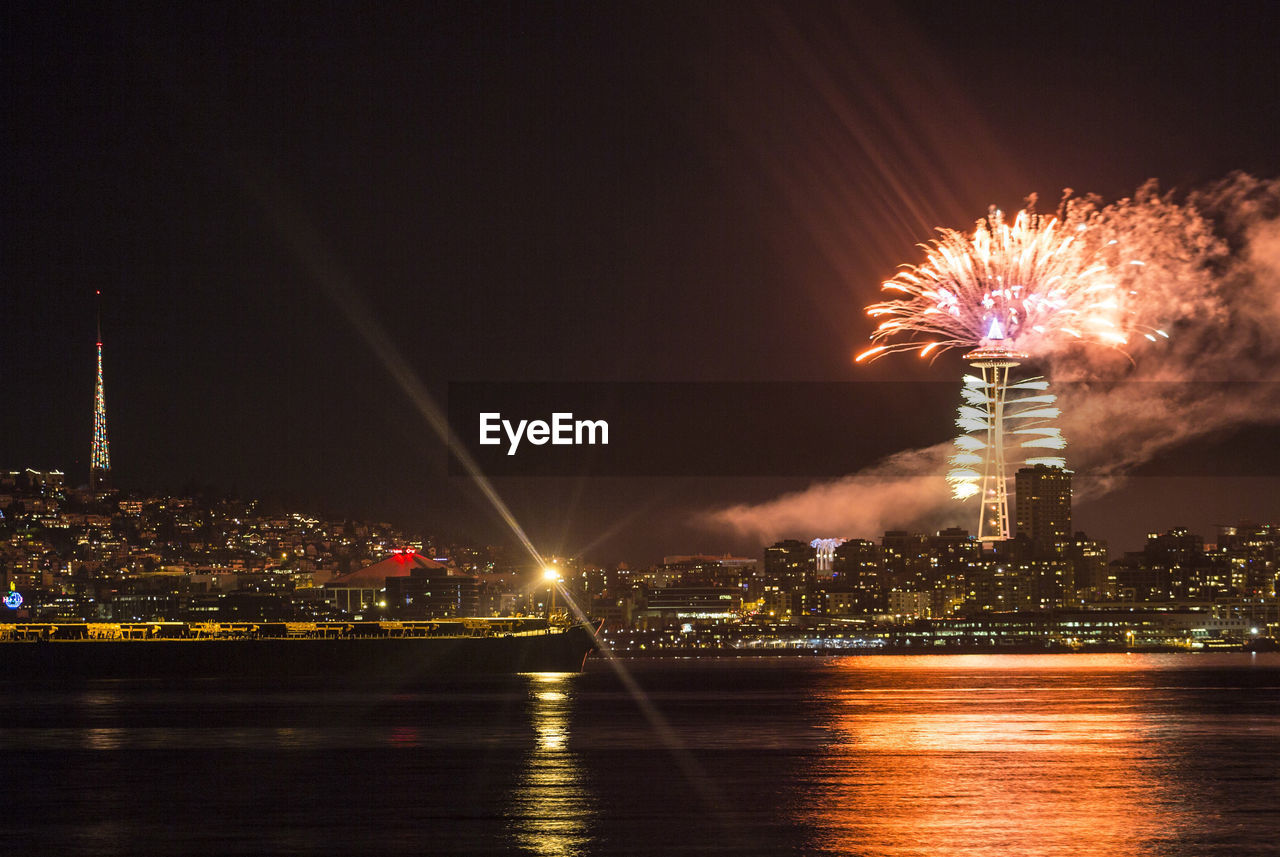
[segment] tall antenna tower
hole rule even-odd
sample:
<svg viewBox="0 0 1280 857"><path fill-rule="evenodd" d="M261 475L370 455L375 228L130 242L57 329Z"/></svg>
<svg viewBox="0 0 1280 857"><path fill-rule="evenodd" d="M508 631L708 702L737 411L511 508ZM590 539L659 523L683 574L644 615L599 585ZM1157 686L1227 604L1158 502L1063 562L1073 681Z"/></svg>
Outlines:
<svg viewBox="0 0 1280 857"><path fill-rule="evenodd" d="M90 462L90 492L96 494L100 483L105 483L110 469L110 456L107 432L102 361L103 347L101 331L100 289L96 293L97 299L97 370L94 403L94 420Z"/></svg>

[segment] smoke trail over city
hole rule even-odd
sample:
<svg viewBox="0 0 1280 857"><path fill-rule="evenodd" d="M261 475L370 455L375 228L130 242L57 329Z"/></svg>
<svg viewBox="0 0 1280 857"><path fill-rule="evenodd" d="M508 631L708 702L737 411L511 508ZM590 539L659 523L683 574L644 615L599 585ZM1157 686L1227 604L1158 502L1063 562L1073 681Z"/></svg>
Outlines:
<svg viewBox="0 0 1280 857"><path fill-rule="evenodd" d="M1180 199L1148 182L1131 197L1108 205L1093 197L1065 197L1054 232L1037 236L1046 258L1063 251L1053 275L1072 273L1083 279L1072 291L1051 296L1069 313L1025 325L1017 345L1058 390L1063 435L1069 440L1068 465L1080 475L1076 498L1085 500L1115 490L1133 469L1190 441L1245 425L1280 421L1280 346L1274 332L1280 328L1280 181L1263 181L1239 172ZM814 532L867 537L888 528L946 526L968 518L943 479L951 444L902 452L856 474L757 504L732 506L709 513L710 522L765 539ZM940 332L935 324L939 299L923 265L888 282L906 293L919 284L912 304L885 302L870 309L896 323L873 333L876 348L916 351L929 358L945 347L976 345L990 321L982 312ZM935 248L941 249L959 233L943 232ZM987 229L1017 228L992 219ZM1008 324L1008 306L998 307L1002 324Z"/></svg>

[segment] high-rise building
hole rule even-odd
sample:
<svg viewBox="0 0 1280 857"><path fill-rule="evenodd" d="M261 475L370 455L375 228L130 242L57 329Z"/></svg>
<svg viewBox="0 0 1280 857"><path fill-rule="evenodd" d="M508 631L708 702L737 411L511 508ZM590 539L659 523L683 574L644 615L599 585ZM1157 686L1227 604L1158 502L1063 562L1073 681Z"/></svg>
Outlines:
<svg viewBox="0 0 1280 857"><path fill-rule="evenodd" d="M759 561L753 558L735 557L729 555L717 556L696 554L692 555L674 555L664 557L662 566L668 577L675 581L674 585L689 587L724 586L736 587L745 586L750 579L756 576Z"/></svg>
<svg viewBox="0 0 1280 857"><path fill-rule="evenodd" d="M1068 549L1068 555L1073 565L1073 580L1078 597L1086 601L1102 601L1116 598L1117 588L1115 576L1108 563L1108 547L1105 541L1092 540L1083 532L1076 532Z"/></svg>
<svg viewBox="0 0 1280 857"><path fill-rule="evenodd" d="M1273 595L1277 588L1276 584L1280 574L1280 527L1245 521L1236 526L1219 526L1218 551L1232 569L1233 577L1242 580L1242 592L1252 595Z"/></svg>
<svg viewBox="0 0 1280 857"><path fill-rule="evenodd" d="M766 548L764 561L765 577L768 583L780 585L788 591L793 587L807 583L814 575L816 564L816 549L808 543L792 539L780 541Z"/></svg>
<svg viewBox="0 0 1280 857"><path fill-rule="evenodd" d="M844 612L859 612L863 613L882 612L885 608L884 596L885 590L881 547L866 539L848 539L835 549L833 560L833 590L847 594L848 598L839 599L847 608Z"/></svg>
<svg viewBox="0 0 1280 857"><path fill-rule="evenodd" d="M1016 500L1016 533L1030 541L1037 554L1043 556L1058 556L1064 554L1072 536L1071 499L1071 472L1059 467L1037 464L1017 471L1015 478Z"/></svg>
<svg viewBox="0 0 1280 857"><path fill-rule="evenodd" d="M924 533L891 530L884 533L881 541L883 564L886 575L886 588L907 591L924 591L928 589L931 565L927 537Z"/></svg>
<svg viewBox="0 0 1280 857"><path fill-rule="evenodd" d="M960 528L946 528L927 538L927 547L931 564L928 579L930 586L931 608L933 617L952 615L961 610L968 596L970 582L982 558L982 544L971 536L967 530Z"/></svg>
<svg viewBox="0 0 1280 857"><path fill-rule="evenodd" d="M1065 606L1071 599L1074 588L1072 577L1072 563L1066 559L1050 558L1004 557L992 555L981 562L970 583L970 606L977 610L994 612L1051 610Z"/></svg>
<svg viewBox="0 0 1280 857"><path fill-rule="evenodd" d="M1139 568L1143 574L1129 576L1129 581L1139 601L1146 590L1146 600L1162 600L1157 598L1180 600L1210 600L1221 595L1230 595L1235 587L1228 574L1221 576L1214 573L1213 560L1205 554L1204 538L1183 527L1176 527L1164 533L1150 533L1141 555ZM1144 585L1144 576L1156 581L1154 585Z"/></svg>
<svg viewBox="0 0 1280 857"><path fill-rule="evenodd" d="M103 374L103 346L99 313L97 344L97 369L94 402L94 419L91 449L89 483L91 492L96 493L100 487L104 487L110 470L110 458L106 419Z"/></svg>

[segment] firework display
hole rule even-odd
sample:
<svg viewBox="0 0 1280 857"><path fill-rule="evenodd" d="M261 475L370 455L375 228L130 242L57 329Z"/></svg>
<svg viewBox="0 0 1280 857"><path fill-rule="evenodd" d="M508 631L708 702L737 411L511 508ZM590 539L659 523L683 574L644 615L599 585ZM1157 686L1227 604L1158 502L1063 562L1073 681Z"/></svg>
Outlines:
<svg viewBox="0 0 1280 857"><path fill-rule="evenodd" d="M1014 464L1066 467L1064 436L1052 422L1061 414L1045 377L1017 379L1012 372L1030 356L1045 351L1064 339L1124 350L1133 334L1168 337L1162 329L1141 327L1131 306L1133 275L1123 267L1142 268L1142 259L1117 259L1122 250L1115 239L1097 241L1084 217L1051 218L1021 210L1011 224L994 208L969 235L946 228L927 246L925 263L905 267L882 287L901 296L869 306L867 313L882 320L871 336L874 345L856 357L859 362L895 352L914 351L926 359L956 347L968 348L965 358L979 373L965 376L956 424L960 430L947 479L957 500L980 497L978 539L1009 539L1008 468Z"/></svg>
<svg viewBox="0 0 1280 857"><path fill-rule="evenodd" d="M1116 237L1106 237L1102 219L1085 215L1084 206L1065 208L1063 219L1020 211L1010 225L998 209L979 221L972 235L941 228L939 238L924 246L927 260L918 266L906 266L882 288L900 297L869 305L867 314L883 319L870 337L875 344L855 357L858 362L901 351L915 351L922 357L932 357L954 347L973 348L987 341L999 341L1010 350L1036 356L1064 340L1088 342L1124 351L1134 335L1168 338L1164 329L1145 326L1137 319L1135 281L1146 261L1122 257L1126 249Z"/></svg>

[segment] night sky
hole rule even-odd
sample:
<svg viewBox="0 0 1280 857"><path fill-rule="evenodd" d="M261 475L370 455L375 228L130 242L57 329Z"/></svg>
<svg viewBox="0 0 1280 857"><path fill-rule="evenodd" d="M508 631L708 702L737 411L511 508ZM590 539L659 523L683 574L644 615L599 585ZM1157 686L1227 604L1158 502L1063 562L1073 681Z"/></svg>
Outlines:
<svg viewBox="0 0 1280 857"><path fill-rule="evenodd" d="M409 3L37 3L0 7L4 191L0 197L0 467L60 468L85 483L92 422L95 290L100 288L113 478L123 488L176 491L193 482L306 510L392 520L414 530L498 540L505 529L467 479L449 473L446 448L351 321L351 302L366 308L385 350L399 354L442 408L450 381L832 381L954 378L960 361L850 363L871 329L861 309L936 225L965 227L994 203L1015 210L1030 191L1055 203L1064 187L1117 198L1154 176L1164 187L1191 189L1238 169L1268 178L1280 174L1280 8L1272 3ZM649 562L666 553L759 551L757 542L691 524L690 513L722 503L766 499L804 479L497 479L495 484L541 550ZM1077 523L1122 548L1136 547L1146 529L1280 516L1277 481L1243 479L1220 475L1147 480L1077 511ZM946 439L955 401L946 397L919 409ZM1193 451L1212 458L1235 443L1268 444L1274 429Z"/></svg>

